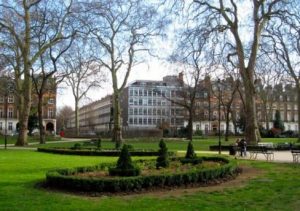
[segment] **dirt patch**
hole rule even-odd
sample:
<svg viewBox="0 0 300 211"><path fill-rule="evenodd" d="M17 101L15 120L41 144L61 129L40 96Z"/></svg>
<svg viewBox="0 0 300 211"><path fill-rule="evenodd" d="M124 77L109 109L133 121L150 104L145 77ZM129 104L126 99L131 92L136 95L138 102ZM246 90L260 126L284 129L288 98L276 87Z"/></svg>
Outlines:
<svg viewBox="0 0 300 211"><path fill-rule="evenodd" d="M125 199L130 199L135 197L144 196L159 197L157 198L168 197L181 197L184 195L190 195L197 192L208 192L223 191L230 188L241 188L245 186L250 179L256 178L266 173L262 170L255 168L247 166L242 166L240 167L241 171L234 179L233 177L227 178L222 179L224 180L212 181L212 182L205 185L201 184L202 185L196 185L192 187L182 187L159 190L150 190L149 192L145 192L137 194L135 193L128 195L118 196Z"/></svg>
<svg viewBox="0 0 300 211"><path fill-rule="evenodd" d="M130 192L131 193L96 193L76 192L64 191L55 189L45 186L45 184L40 184L39 187L47 190L48 191L61 192L65 192L66 194L75 195L92 199L96 197L102 197L113 196L118 197L124 199L131 199L136 197L147 196L160 198L167 197L181 197L184 195L190 195L197 192L208 192L223 191L227 189L236 188L241 188L245 186L249 180L264 175L265 172L263 170L255 168L248 166L240 166L240 172L236 176L232 176L217 180L211 181L206 184L195 184L187 186L173 187L167 187L161 188L161 187L150 189L145 190L134 193Z"/></svg>

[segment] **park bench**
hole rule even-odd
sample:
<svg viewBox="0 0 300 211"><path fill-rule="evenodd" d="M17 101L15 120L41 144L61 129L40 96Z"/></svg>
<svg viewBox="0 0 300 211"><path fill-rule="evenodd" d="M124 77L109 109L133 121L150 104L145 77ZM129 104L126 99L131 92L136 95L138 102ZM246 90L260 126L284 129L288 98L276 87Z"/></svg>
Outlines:
<svg viewBox="0 0 300 211"><path fill-rule="evenodd" d="M250 159L255 159L253 160L257 159L257 155L259 154L263 154L267 161L275 160L274 159L274 154L273 149L265 146L252 146L250 147L249 145L248 150L248 151L250 155Z"/></svg>
<svg viewBox="0 0 300 211"><path fill-rule="evenodd" d="M298 150L291 150L291 151L293 158L293 162L298 163L299 161L300 154L300 150L296 149Z"/></svg>

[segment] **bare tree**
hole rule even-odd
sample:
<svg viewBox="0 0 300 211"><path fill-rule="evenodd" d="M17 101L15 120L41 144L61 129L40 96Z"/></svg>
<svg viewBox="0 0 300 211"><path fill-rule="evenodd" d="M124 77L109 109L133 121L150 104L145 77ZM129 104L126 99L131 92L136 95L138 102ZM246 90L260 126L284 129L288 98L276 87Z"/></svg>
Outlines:
<svg viewBox="0 0 300 211"><path fill-rule="evenodd" d="M262 1L252 0L251 3L248 1L238 1L238 2L230 0L209 1L205 0L194 0L192 4L192 8L195 15L195 19L199 21L198 27L202 24L205 27L216 33L219 43L217 44L227 46L231 49L228 55L228 59L236 58L244 89L245 101L246 123L245 134L250 143L255 143L260 140L260 135L256 115L255 95L256 95L254 82L255 70L255 66L262 33L265 28L268 21L278 14L283 13L287 3L283 0L270 0ZM251 13L247 16L243 16L241 10L246 7ZM244 36L246 32L248 36ZM252 17L247 19L246 17Z"/></svg>
<svg viewBox="0 0 300 211"><path fill-rule="evenodd" d="M72 26L70 23L72 0L67 2L61 0L57 1L29 0L21 0L16 3L15 1L1 1L0 6L0 22L1 44L5 49L4 57L9 61L9 63L14 71L15 81L18 97L19 123L20 127L19 136L16 145L27 145L27 125L31 104L31 94L32 90L31 75L31 69L39 58L46 50L60 42L62 40L69 36L69 30ZM44 41L40 47L36 45L39 36L42 36Z"/></svg>
<svg viewBox="0 0 300 211"><path fill-rule="evenodd" d="M195 105L197 98L200 94L201 90L200 86L200 82L209 68L209 60L207 44L209 34L205 31L197 31L197 34L187 28L180 37L181 39L171 58L172 61L182 65L182 73L185 77L185 81L179 81L181 86L179 91L177 92L178 94L177 99L168 99L172 102L185 108L188 113L188 133L187 138L192 141L193 133L193 125L195 114Z"/></svg>
<svg viewBox="0 0 300 211"><path fill-rule="evenodd" d="M295 2L290 10L285 14L281 16L273 22L267 30L268 34L265 36L269 39L269 43L272 47L273 52L278 62L280 63L281 67L285 72L293 81L296 87L297 92L298 120L298 140L300 141L300 94L300 70L299 66L300 62L300 27L299 2Z"/></svg>
<svg viewBox="0 0 300 211"><path fill-rule="evenodd" d="M37 104L40 138L40 144L45 144L45 129L43 125L43 113L44 97L45 93L50 92L56 91L57 86L64 78L67 75L61 71L59 71L57 67L57 63L60 57L70 48L76 33L75 30L73 36L71 36L70 39L63 43L60 43L60 45L57 45L57 49L52 47L46 52L46 54L40 56L39 65L35 66L38 66L38 70L34 71L32 67L32 80L34 93L37 95L38 105ZM64 70L61 67L60 70ZM56 93L51 93L54 94Z"/></svg>
<svg viewBox="0 0 300 211"><path fill-rule="evenodd" d="M139 0L117 0L113 1L107 0L102 1L94 0L85 5L88 9L89 13L88 22L91 34L98 46L99 50L99 60L107 70L109 70L111 76L113 92L113 120L114 125L113 132L112 141L116 142L116 148L119 148L123 141L121 125L121 119L120 96L127 83L128 78L134 66L142 60L142 56L141 52L149 52L149 47L153 38L160 34L161 29L164 25L165 19L159 19L159 8L152 5L149 1Z"/></svg>
<svg viewBox="0 0 300 211"><path fill-rule="evenodd" d="M68 122L70 118L72 113L74 112L72 108L73 107L67 106L63 106L62 108L58 109L56 120L57 120L57 130L60 131L64 130L67 126L67 122Z"/></svg>
<svg viewBox="0 0 300 211"><path fill-rule="evenodd" d="M72 92L75 102L75 123L76 135L79 136L79 104L82 99L87 96L87 94L91 89L100 88L102 84L105 79L104 75L101 69L102 65L94 58L91 49L86 45L82 43L72 46L70 52L64 55L64 59L66 76L65 81L68 86L71 87Z"/></svg>

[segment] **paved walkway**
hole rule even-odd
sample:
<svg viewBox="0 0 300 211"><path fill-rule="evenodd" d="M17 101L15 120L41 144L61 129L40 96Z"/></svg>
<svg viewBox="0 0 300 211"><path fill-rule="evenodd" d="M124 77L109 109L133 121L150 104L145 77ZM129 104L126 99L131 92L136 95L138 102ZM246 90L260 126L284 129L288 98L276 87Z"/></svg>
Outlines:
<svg viewBox="0 0 300 211"><path fill-rule="evenodd" d="M275 162L288 163L292 163L293 161L292 153L289 151L274 151L274 160L268 162ZM201 154L203 153L208 154L218 154L218 152L216 151L196 151L197 155L198 153ZM257 160L262 160L266 161L266 157L262 154L258 154L257 156ZM250 159L250 155L249 152L248 152L246 157L244 157L236 156L237 159ZM222 151L221 154L224 155L229 155L229 152L227 151ZM184 153L185 153L185 151L179 151L177 152Z"/></svg>

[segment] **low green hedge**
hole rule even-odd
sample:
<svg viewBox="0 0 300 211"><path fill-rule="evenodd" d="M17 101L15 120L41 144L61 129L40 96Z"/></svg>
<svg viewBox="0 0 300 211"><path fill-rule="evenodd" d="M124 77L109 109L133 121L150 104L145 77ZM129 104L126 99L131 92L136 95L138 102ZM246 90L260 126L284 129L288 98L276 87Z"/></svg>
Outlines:
<svg viewBox="0 0 300 211"><path fill-rule="evenodd" d="M118 150L100 150L84 149L80 149L76 150L67 148L38 148L37 150L40 152L44 152L58 154L72 155L91 156L118 156L120 155L120 151ZM152 150L132 150L134 151L130 151L131 156L158 156L158 151ZM169 156L175 156L176 154L177 153L170 151L172 152L168 152L169 154Z"/></svg>
<svg viewBox="0 0 300 211"><path fill-rule="evenodd" d="M180 173L143 176L126 177L104 178L84 178L74 175L79 172L90 172L99 169L107 169L114 165L112 164L104 164L92 167L83 167L72 169L68 169L56 170L47 172L46 177L47 184L52 187L63 189L88 192L131 192L156 187L165 187L180 186L195 183L202 183L204 184L212 180L235 174L237 169L237 163L233 160L230 161L222 157L202 157L203 160L211 161L224 162L225 164L218 167L207 169L194 169L188 172Z"/></svg>
<svg viewBox="0 0 300 211"><path fill-rule="evenodd" d="M180 162L183 164L196 164L194 165L202 163L203 159L200 157L196 157L194 158L184 158L180 159Z"/></svg>

